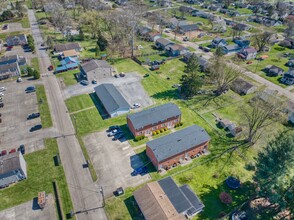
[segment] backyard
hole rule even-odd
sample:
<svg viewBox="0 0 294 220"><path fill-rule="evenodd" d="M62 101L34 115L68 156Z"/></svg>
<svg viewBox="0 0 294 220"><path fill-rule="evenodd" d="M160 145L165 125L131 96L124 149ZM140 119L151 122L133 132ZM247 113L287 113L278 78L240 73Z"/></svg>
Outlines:
<svg viewBox="0 0 294 220"><path fill-rule="evenodd" d="M0 210L2 210L28 201L38 196L38 192L44 191L48 194L50 193L54 194L53 185L53 181L57 182L62 205L63 210L64 214L70 213L73 208L70 196L65 177L64 171L62 166L56 166L54 162L54 157L59 153L56 139L45 139L45 149L32 153L25 155L24 157L27 164L28 175L28 179L22 181L5 189L1 189L0 192L1 201L0 206Z"/></svg>

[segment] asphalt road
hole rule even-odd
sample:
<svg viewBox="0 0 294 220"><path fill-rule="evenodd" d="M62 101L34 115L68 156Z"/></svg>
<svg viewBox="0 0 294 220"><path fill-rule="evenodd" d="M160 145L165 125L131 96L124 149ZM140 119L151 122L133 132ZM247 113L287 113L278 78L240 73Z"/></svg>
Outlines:
<svg viewBox="0 0 294 220"><path fill-rule="evenodd" d="M98 184L93 183L88 169L84 169L82 165L86 162L80 146L74 134L75 133L74 128L69 115L59 86L56 78L52 72L48 73L47 69L50 64L50 60L48 55L45 50L40 50L40 44L44 42L44 40L39 29L33 10L28 10L28 15L31 25L32 35L35 41L36 52L38 56L41 72L45 87L53 122L53 125L61 135L61 137L57 138L60 155L63 166L65 172L66 178L77 219L86 220L100 220L107 219L103 206L103 198Z"/></svg>

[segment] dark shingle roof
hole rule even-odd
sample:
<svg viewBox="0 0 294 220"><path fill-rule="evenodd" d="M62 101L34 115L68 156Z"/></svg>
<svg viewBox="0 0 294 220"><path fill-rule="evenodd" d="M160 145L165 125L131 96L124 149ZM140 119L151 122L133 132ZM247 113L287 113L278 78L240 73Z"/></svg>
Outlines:
<svg viewBox="0 0 294 220"><path fill-rule="evenodd" d="M98 97L101 101L104 106L104 107L109 114L110 114L116 111L121 108L130 108L130 106L124 98L116 88L113 84L102 84L94 88L96 93Z"/></svg>
<svg viewBox="0 0 294 220"><path fill-rule="evenodd" d="M15 62L15 63L0 65L0 73L5 73L11 71L13 71L18 68L18 63Z"/></svg>
<svg viewBox="0 0 294 220"><path fill-rule="evenodd" d="M163 161L178 154L186 151L196 146L204 143L210 140L210 137L206 131L201 127L197 125L193 125L191 126L183 129L162 137L148 142L146 144L152 151L154 153L155 157L159 163L160 162Z"/></svg>
<svg viewBox="0 0 294 220"><path fill-rule="evenodd" d="M111 68L111 66L107 61L103 60L92 60L86 63L81 65L81 67L86 73L93 70L100 68Z"/></svg>
<svg viewBox="0 0 294 220"><path fill-rule="evenodd" d="M54 50L57 52L62 52L68 50L76 49L80 49L82 47L78 44L80 43L69 43L67 44L62 44L56 45L54 46Z"/></svg>
<svg viewBox="0 0 294 220"><path fill-rule="evenodd" d="M164 38L159 38L155 41L157 42L163 45L163 46L167 46L168 44L172 44L174 43L169 40Z"/></svg>
<svg viewBox="0 0 294 220"><path fill-rule="evenodd" d="M181 27L179 28L185 32L198 30L198 28L199 30L198 25L194 24L189 24L185 25L179 26Z"/></svg>
<svg viewBox="0 0 294 220"><path fill-rule="evenodd" d="M4 62L4 63L11 60L17 60L18 59L18 55L13 55L9 56L4 56L0 58L0 63Z"/></svg>
<svg viewBox="0 0 294 220"><path fill-rule="evenodd" d="M168 103L163 105L162 105L135 113L127 116L127 118L129 118L133 125L136 130L143 128L148 125L155 124L159 122L162 122L170 118L181 115L181 112L177 105L176 105L172 103Z"/></svg>
<svg viewBox="0 0 294 220"><path fill-rule="evenodd" d="M159 184L177 211L178 213L182 213L188 211L190 215L191 215L202 210L204 207L203 203L200 200L197 196L191 189L188 185L184 185L180 187L179 188L171 177L168 177L158 181Z"/></svg>

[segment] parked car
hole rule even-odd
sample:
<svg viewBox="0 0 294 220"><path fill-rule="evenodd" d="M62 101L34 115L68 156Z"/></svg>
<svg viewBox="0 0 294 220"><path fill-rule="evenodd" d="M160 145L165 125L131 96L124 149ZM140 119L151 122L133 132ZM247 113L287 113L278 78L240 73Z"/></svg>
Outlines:
<svg viewBox="0 0 294 220"><path fill-rule="evenodd" d="M6 150L2 150L0 155L2 156L7 155L7 151Z"/></svg>
<svg viewBox="0 0 294 220"><path fill-rule="evenodd" d="M4 93L2 92L0 92L0 97L4 96Z"/></svg>
<svg viewBox="0 0 294 220"><path fill-rule="evenodd" d="M17 152L16 151L16 149L11 149L9 152L9 154Z"/></svg>
<svg viewBox="0 0 294 220"><path fill-rule="evenodd" d="M124 72L121 72L119 75L120 77L124 77L125 76Z"/></svg>
<svg viewBox="0 0 294 220"><path fill-rule="evenodd" d="M44 46L46 45L43 43L41 43L42 48Z"/></svg>
<svg viewBox="0 0 294 220"><path fill-rule="evenodd" d="M189 41L189 40L187 36L183 38L183 41Z"/></svg>
<svg viewBox="0 0 294 220"><path fill-rule="evenodd" d="M122 131L117 129L114 129L116 130L111 130L113 131L109 132L107 136L110 137L111 137L118 134L122 133Z"/></svg>
<svg viewBox="0 0 294 220"><path fill-rule="evenodd" d="M25 146L23 144L19 146L18 151L19 151L23 154L25 154Z"/></svg>
<svg viewBox="0 0 294 220"><path fill-rule="evenodd" d="M146 73L144 76L145 78L148 77L149 77L149 73Z"/></svg>
<svg viewBox="0 0 294 220"><path fill-rule="evenodd" d="M116 78L118 78L118 75L116 74L113 76Z"/></svg>
<svg viewBox="0 0 294 220"><path fill-rule="evenodd" d="M25 93L31 93L36 91L36 88L33 86L29 86L31 87L27 87L25 91L27 92Z"/></svg>
<svg viewBox="0 0 294 220"><path fill-rule="evenodd" d="M155 70L159 70L160 66L158 65L155 65L151 66L150 70L154 71Z"/></svg>
<svg viewBox="0 0 294 220"><path fill-rule="evenodd" d="M203 50L205 52L210 52L212 50L208 47L204 47Z"/></svg>
<svg viewBox="0 0 294 220"><path fill-rule="evenodd" d="M92 82L92 84L97 84L97 80L95 79L93 79Z"/></svg>
<svg viewBox="0 0 294 220"><path fill-rule="evenodd" d="M80 83L81 84L87 86L85 85L89 85L89 81L85 80L81 80Z"/></svg>
<svg viewBox="0 0 294 220"><path fill-rule="evenodd" d="M124 194L124 191L122 187L121 187L117 188L117 189L114 193L115 196L119 196Z"/></svg>
<svg viewBox="0 0 294 220"><path fill-rule="evenodd" d="M22 82L22 78L20 77L18 77L17 80L18 84L20 82Z"/></svg>
<svg viewBox="0 0 294 220"><path fill-rule="evenodd" d="M173 88L177 88L181 86L180 84L175 84L171 87Z"/></svg>
<svg viewBox="0 0 294 220"><path fill-rule="evenodd" d="M54 69L53 65L51 65L48 67L48 71L52 71Z"/></svg>
<svg viewBox="0 0 294 220"><path fill-rule="evenodd" d="M4 103L2 102L0 102L0 108L4 107Z"/></svg>
<svg viewBox="0 0 294 220"><path fill-rule="evenodd" d="M107 131L110 132L111 131L120 129L121 128L117 125L112 125L114 126L110 126Z"/></svg>
<svg viewBox="0 0 294 220"><path fill-rule="evenodd" d="M166 28L165 33L170 33L170 31L171 30L167 29Z"/></svg>
<svg viewBox="0 0 294 220"><path fill-rule="evenodd" d="M4 24L2 28L4 30L8 29L8 24Z"/></svg>
<svg viewBox="0 0 294 220"><path fill-rule="evenodd" d="M134 170L131 174L133 176L135 176L139 174L142 175L146 174L148 172L148 168L145 166L144 167L140 167Z"/></svg>
<svg viewBox="0 0 294 220"><path fill-rule="evenodd" d="M141 107L142 106L138 103L134 103L132 107L132 109L136 109Z"/></svg>
<svg viewBox="0 0 294 220"><path fill-rule="evenodd" d="M115 141L123 138L124 136L124 134L123 133L119 133L115 135L114 136L112 140Z"/></svg>
<svg viewBox="0 0 294 220"><path fill-rule="evenodd" d="M31 128L30 131L31 132L38 130L39 130L43 127L42 126L41 124L37 125L36 125Z"/></svg>
<svg viewBox="0 0 294 220"><path fill-rule="evenodd" d="M27 118L28 120L40 117L40 113L33 113L29 115L28 116Z"/></svg>
<svg viewBox="0 0 294 220"><path fill-rule="evenodd" d="M8 89L5 87L0 87L0 92L6 91Z"/></svg>

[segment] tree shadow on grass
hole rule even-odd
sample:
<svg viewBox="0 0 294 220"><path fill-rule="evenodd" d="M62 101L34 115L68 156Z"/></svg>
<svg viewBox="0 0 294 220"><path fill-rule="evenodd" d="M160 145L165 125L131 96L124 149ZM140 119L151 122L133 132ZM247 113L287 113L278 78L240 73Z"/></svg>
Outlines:
<svg viewBox="0 0 294 220"><path fill-rule="evenodd" d="M144 217L134 197L135 196L132 196L128 197L128 198L124 200L124 202L128 210L132 220L144 220Z"/></svg>
<svg viewBox="0 0 294 220"><path fill-rule="evenodd" d="M180 95L178 91L175 89L169 89L171 90L167 90L162 92L156 93L154 95L150 96L155 99L168 100L176 100L180 99Z"/></svg>

